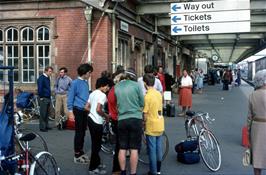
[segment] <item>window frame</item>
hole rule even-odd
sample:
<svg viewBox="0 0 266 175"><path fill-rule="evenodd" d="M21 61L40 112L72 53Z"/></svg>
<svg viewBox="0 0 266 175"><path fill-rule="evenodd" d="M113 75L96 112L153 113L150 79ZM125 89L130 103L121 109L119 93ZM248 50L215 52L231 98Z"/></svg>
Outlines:
<svg viewBox="0 0 266 175"><path fill-rule="evenodd" d="M35 83L36 79L36 71L35 69L36 65L36 61L34 59L35 54L34 54L35 52L34 47L36 46L32 45L22 45L20 46L21 50L20 52L21 54L21 67L20 65L21 71L20 69L21 75L21 82L24 83ZM30 47L32 46L33 48L33 55L31 58L29 54L30 53L29 48ZM24 67L24 59L27 59L28 64L26 65L29 66L25 69L24 69L23 65ZM25 81L24 78L24 72L27 71L28 77L28 81ZM30 75L29 77L29 72L30 72L33 71L33 75L34 77L33 81L30 81L31 79ZM22 48L27 47L27 54L25 58L24 56L24 49ZM33 61L33 69L30 68L30 60Z"/></svg>
<svg viewBox="0 0 266 175"><path fill-rule="evenodd" d="M42 27L38 27L36 31L36 41L39 42L50 42L50 35L51 37L50 33L51 33L48 27L44 26L40 26ZM42 36L43 34L42 38L44 39L39 39L39 32L42 28L43 32ZM46 28L48 31L48 40L45 40L45 32Z"/></svg>
<svg viewBox="0 0 266 175"><path fill-rule="evenodd" d="M10 28L6 29L5 34L5 39L6 43L10 44L13 43L19 43L20 39L19 38L19 32L17 28L13 27L8 27ZM11 30L12 30L12 40L8 41L8 31ZM14 31L18 32L17 33L17 40L14 40Z"/></svg>
<svg viewBox="0 0 266 175"><path fill-rule="evenodd" d="M0 40L0 44L4 43L4 32L1 28L0 31L1 38L0 36L1 39L2 37L2 40Z"/></svg>
<svg viewBox="0 0 266 175"><path fill-rule="evenodd" d="M44 68L50 65L51 65L51 45L49 44L50 45L44 44L38 44L36 47L36 77L38 78L44 70ZM39 57L39 47L43 47L43 56L41 57ZM41 68L39 65L39 60L40 58L44 60L43 63L44 61L44 66ZM46 58L45 55L45 47L48 46L49 48L49 53L47 57ZM49 62L48 65L45 65L45 59L47 59L48 57Z"/></svg>
<svg viewBox="0 0 266 175"><path fill-rule="evenodd" d="M27 43L25 42L29 43L27 42L32 43L34 42L35 35L34 37L34 34L35 32L34 31L31 27L26 27L22 28L22 29L20 33L20 38L21 38L20 42L23 43ZM26 29L27 31L27 40L23 40L23 33ZM32 36L33 36L32 40L29 40L29 32L32 31Z"/></svg>

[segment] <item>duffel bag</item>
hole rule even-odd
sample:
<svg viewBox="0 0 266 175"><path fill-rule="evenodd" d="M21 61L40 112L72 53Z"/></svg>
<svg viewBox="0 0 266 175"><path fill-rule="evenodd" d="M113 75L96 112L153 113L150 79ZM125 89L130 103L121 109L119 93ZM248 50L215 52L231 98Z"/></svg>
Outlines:
<svg viewBox="0 0 266 175"><path fill-rule="evenodd" d="M175 151L178 153L182 153L190 151L195 151L198 147L198 143L197 139L189 139L191 140L186 140L182 141L175 146Z"/></svg>
<svg viewBox="0 0 266 175"><path fill-rule="evenodd" d="M66 122L66 129L73 130L75 130L75 120L73 119L68 119Z"/></svg>
<svg viewBox="0 0 266 175"><path fill-rule="evenodd" d="M198 151L192 151L194 152L190 152L178 153L177 156L177 161L178 161L185 164L194 164L200 162L200 156Z"/></svg>

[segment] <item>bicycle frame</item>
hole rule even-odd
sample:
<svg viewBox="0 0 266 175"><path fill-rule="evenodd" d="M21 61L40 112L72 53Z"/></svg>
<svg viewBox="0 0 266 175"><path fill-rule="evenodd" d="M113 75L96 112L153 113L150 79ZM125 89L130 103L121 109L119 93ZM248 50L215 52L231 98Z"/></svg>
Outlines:
<svg viewBox="0 0 266 175"><path fill-rule="evenodd" d="M29 157L35 157L31 155L29 151L29 146L28 142L31 140L33 140L36 136L28 140L26 140L26 145L25 149L23 149L21 153L17 154L16 153L12 155L6 157L4 156L0 157L0 161L7 160L11 160L9 161L16 160L23 160L21 161L26 163L21 165L20 164L20 168L25 169L25 171L26 175L29 175L30 169ZM27 137L26 135L25 137Z"/></svg>
<svg viewBox="0 0 266 175"><path fill-rule="evenodd" d="M186 119L185 124L187 135L187 136L189 135L188 130L190 128L192 128L194 133L195 133L196 136L199 136L201 130L209 130L208 126L205 121L205 119L210 123L212 123L210 122L215 120L210 118L208 113L198 113L188 119ZM199 122L200 126L200 131L197 125Z"/></svg>

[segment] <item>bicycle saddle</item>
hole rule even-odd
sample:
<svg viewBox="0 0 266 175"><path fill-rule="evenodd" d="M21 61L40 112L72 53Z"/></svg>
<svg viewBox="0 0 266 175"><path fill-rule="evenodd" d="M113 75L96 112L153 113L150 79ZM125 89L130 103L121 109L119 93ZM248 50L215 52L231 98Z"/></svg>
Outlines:
<svg viewBox="0 0 266 175"><path fill-rule="evenodd" d="M30 141L31 141L35 139L36 135L33 133L29 133L25 135L20 138L19 140L23 141L27 141L25 142Z"/></svg>
<svg viewBox="0 0 266 175"><path fill-rule="evenodd" d="M195 112L193 111L187 111L186 114L187 116L191 117L195 115Z"/></svg>

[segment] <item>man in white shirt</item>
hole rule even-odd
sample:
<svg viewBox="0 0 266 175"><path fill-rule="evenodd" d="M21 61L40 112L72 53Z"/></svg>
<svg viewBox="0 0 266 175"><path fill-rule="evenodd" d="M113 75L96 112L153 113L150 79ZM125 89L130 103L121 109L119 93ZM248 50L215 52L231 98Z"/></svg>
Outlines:
<svg viewBox="0 0 266 175"><path fill-rule="evenodd" d="M163 92L163 88L161 83L159 79L157 78L155 78L155 82L153 87L161 93ZM138 79L138 83L142 90L143 94L144 95L145 95L147 91L145 87L144 86L143 77L139 77ZM153 70L154 70L152 65L146 65L144 69L145 74L149 74L153 75Z"/></svg>

